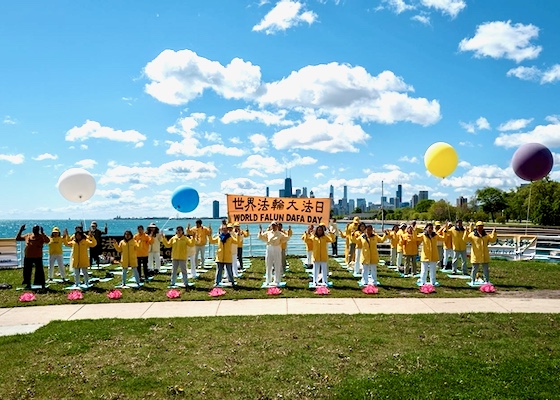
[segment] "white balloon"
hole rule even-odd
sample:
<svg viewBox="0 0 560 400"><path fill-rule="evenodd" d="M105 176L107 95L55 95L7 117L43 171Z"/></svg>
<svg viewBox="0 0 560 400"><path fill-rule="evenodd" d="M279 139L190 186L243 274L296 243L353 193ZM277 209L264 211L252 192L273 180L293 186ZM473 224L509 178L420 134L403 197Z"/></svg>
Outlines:
<svg viewBox="0 0 560 400"><path fill-rule="evenodd" d="M57 186L62 196L66 199L73 202L80 203L85 201L91 198L95 192L96 188L96 183L94 178L87 170L80 168L72 168L65 171L60 177L58 181Z"/></svg>

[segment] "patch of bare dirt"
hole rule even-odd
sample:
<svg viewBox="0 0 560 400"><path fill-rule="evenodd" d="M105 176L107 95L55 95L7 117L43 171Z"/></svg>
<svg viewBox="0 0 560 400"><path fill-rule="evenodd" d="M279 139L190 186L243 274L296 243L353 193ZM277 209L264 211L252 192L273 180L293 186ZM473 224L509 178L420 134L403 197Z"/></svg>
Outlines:
<svg viewBox="0 0 560 400"><path fill-rule="evenodd" d="M502 297L523 298L528 298L551 299L560 299L560 290L550 289L552 290L541 290L519 291L502 291L498 289L494 295Z"/></svg>

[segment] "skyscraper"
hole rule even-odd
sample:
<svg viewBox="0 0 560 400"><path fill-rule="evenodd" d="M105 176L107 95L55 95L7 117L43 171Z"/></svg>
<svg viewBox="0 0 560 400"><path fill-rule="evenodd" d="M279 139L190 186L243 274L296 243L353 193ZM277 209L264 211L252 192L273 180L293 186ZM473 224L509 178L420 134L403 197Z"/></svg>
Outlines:
<svg viewBox="0 0 560 400"><path fill-rule="evenodd" d="M300 195L304 198L307 198L308 197L307 192L307 187L303 187L302 190L302 194Z"/></svg>
<svg viewBox="0 0 560 400"><path fill-rule="evenodd" d="M427 200L428 200L428 191L419 191L418 200L418 201Z"/></svg>
<svg viewBox="0 0 560 400"><path fill-rule="evenodd" d="M214 200L212 204L213 213L213 217L214 219L218 219L220 217L219 206L219 201L215 200Z"/></svg>
<svg viewBox="0 0 560 400"><path fill-rule="evenodd" d="M401 206L402 200L402 186L403 185L399 184L396 192L395 201L395 207L398 208Z"/></svg>
<svg viewBox="0 0 560 400"><path fill-rule="evenodd" d="M292 188L292 182L291 178L287 177L289 178L285 178L284 197L293 197Z"/></svg>
<svg viewBox="0 0 560 400"><path fill-rule="evenodd" d="M266 197L269 197L269 187L266 187Z"/></svg>
<svg viewBox="0 0 560 400"><path fill-rule="evenodd" d="M419 198L420 197L416 194L414 194L411 199L410 204L411 208L416 208L414 207L418 204Z"/></svg>
<svg viewBox="0 0 560 400"><path fill-rule="evenodd" d="M462 208L462 209L466 208L468 203L468 199L462 196L460 196L460 197L456 199L456 204L457 208Z"/></svg>

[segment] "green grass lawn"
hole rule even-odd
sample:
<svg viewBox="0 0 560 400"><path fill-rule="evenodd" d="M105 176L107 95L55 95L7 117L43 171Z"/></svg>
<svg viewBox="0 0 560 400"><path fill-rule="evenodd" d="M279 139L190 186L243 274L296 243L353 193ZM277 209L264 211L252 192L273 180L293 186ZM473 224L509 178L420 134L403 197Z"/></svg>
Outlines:
<svg viewBox="0 0 560 400"><path fill-rule="evenodd" d="M560 289L560 268L558 264L537 261L515 262L492 260L490 267L491 279L499 291L553 289ZM35 302L23 303L18 301L21 291L16 291L16 287L21 287L22 270L0 270L0 281L12 284L12 289L0 290L0 307L61 304L68 304L66 284L51 284L45 293L37 293ZM267 298L266 289L261 289L265 267L263 258L253 258L251 266L238 281L239 287L235 290L226 288L226 295L219 298L228 299ZM381 265L378 269L378 278L382 285L377 296L384 297L420 297L425 295L420 293L413 278L400 278L397 273ZM167 286L170 281L170 275L161 274L141 289L129 289L123 290L122 302L166 301ZM287 286L280 295L286 297L311 297L316 296L308 287L309 279L300 258L289 258L290 271L286 273ZM357 285L358 278L354 277L332 258L329 263L334 286L331 290L331 297L365 297ZM442 273L438 273L438 279L441 285L431 297L459 297L482 296L481 292L467 286L465 280L451 279ZM212 299L207 295L213 286L215 269L211 269L198 278L194 287L182 290L181 300L205 300ZM97 284L86 292L81 303L100 303L114 301L107 298L107 292L120 282L120 276L116 276L112 281ZM103 277L106 271L94 271L93 276Z"/></svg>
<svg viewBox="0 0 560 400"><path fill-rule="evenodd" d="M365 315L275 316L132 320L100 320L51 323L32 334L0 338L2 359L0 379L0 399L143 399L147 398L268 399L544 399L560 398L560 319L559 315L442 314L438 315Z"/></svg>

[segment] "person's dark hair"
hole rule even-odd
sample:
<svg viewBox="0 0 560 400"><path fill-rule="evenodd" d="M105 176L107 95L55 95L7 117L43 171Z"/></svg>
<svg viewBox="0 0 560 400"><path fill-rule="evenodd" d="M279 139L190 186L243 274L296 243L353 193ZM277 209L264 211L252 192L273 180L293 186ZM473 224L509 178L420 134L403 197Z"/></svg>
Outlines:
<svg viewBox="0 0 560 400"><path fill-rule="evenodd" d="M176 230L180 230L180 231L184 232L184 228L182 226L178 226L177 225Z"/></svg>
<svg viewBox="0 0 560 400"><path fill-rule="evenodd" d="M74 235L75 240L79 242L80 241L83 239L84 239L85 235L82 231L76 231Z"/></svg>
<svg viewBox="0 0 560 400"><path fill-rule="evenodd" d="M197 219L195 223L198 224L202 224L202 220L201 219Z"/></svg>
<svg viewBox="0 0 560 400"><path fill-rule="evenodd" d="M130 230L126 230L123 235L125 241L129 241L133 238L133 235L131 231ZM129 239L127 240L127 234L129 237Z"/></svg>
<svg viewBox="0 0 560 400"><path fill-rule="evenodd" d="M137 229L144 229L143 225L138 225Z"/></svg>

